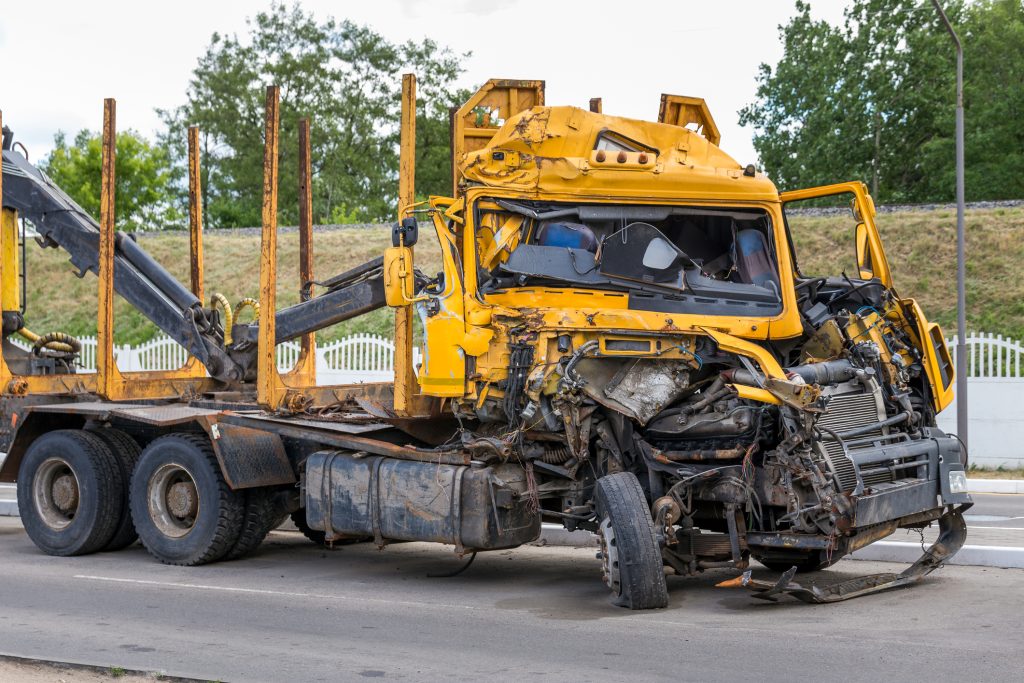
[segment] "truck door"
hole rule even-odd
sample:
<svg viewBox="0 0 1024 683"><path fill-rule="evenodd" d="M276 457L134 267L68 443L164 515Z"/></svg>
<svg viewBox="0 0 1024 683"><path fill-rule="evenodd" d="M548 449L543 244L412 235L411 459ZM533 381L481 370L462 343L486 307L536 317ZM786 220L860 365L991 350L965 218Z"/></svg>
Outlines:
<svg viewBox="0 0 1024 683"><path fill-rule="evenodd" d="M422 393L434 396L461 396L464 392L466 360L460 343L465 336L464 289L461 265L455 237L443 212L452 202L433 197L431 217L440 245L443 269L437 282L426 287L417 298L417 312L423 324L422 362L418 378Z"/></svg>
<svg viewBox="0 0 1024 683"><path fill-rule="evenodd" d="M794 248L794 270L803 277L844 275L853 280L869 281L875 279L892 292L899 306L894 309L921 353L934 408L938 413L953 400L953 379L952 360L941 329L937 324L929 322L915 299L901 299L894 291L891 273L876 225L874 203L862 182L851 182L780 193L789 237ZM816 256L817 263L829 262L829 272L813 272L814 266L802 274L799 262L800 254ZM815 202L807 201L832 198L837 201ZM792 210L798 206L809 210L797 213Z"/></svg>
<svg viewBox="0 0 1024 683"><path fill-rule="evenodd" d="M827 226L820 226L833 233L826 235L817 234L816 238L828 237L831 243L826 242L816 245L806 245L812 248L830 247L839 251L835 254L842 264L848 263L847 257L851 258L852 272L845 273L852 278L866 280L876 278L887 288L892 288L892 278L875 221L875 206L863 183L850 182L780 193L784 211L789 210L793 204L806 202L813 199L835 198L841 206L847 201L852 217L852 233L842 234L836 231L837 221L829 221ZM834 210L834 206L818 207L825 215ZM797 243L796 248L798 258L801 245ZM787 223L791 220L787 214Z"/></svg>

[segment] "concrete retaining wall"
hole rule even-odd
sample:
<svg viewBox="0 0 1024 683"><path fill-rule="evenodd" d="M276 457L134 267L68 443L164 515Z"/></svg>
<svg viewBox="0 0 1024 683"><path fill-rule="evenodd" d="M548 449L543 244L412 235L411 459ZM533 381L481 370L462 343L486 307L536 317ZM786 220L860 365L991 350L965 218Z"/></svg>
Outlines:
<svg viewBox="0 0 1024 683"><path fill-rule="evenodd" d="M971 464L984 467L1024 467L1024 378L979 378L968 378L969 423L969 460ZM939 428L949 433L956 433L956 400L938 416Z"/></svg>

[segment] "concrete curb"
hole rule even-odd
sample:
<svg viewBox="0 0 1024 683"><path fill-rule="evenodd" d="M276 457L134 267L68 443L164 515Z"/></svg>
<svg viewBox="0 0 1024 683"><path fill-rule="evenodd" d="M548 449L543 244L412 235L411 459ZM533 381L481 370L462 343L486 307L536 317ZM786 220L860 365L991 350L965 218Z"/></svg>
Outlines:
<svg viewBox="0 0 1024 683"><path fill-rule="evenodd" d="M0 484L0 517L5 516L17 516L19 515L16 497L16 487L12 484Z"/></svg>
<svg viewBox="0 0 1024 683"><path fill-rule="evenodd" d="M976 479L970 478L967 480L969 493L990 493L1013 494L1024 494L1024 480L992 479Z"/></svg>
<svg viewBox="0 0 1024 683"><path fill-rule="evenodd" d="M60 660L29 657L7 654L0 654L0 661L4 661L28 666L43 667L53 670L55 674L59 672L86 672L96 674L101 677L117 677L129 674L135 676L173 683L197 683L204 679L186 678L166 674L162 672L146 671L135 669L120 669L120 673L113 675L109 666L69 662ZM58 677L58 681L64 679Z"/></svg>

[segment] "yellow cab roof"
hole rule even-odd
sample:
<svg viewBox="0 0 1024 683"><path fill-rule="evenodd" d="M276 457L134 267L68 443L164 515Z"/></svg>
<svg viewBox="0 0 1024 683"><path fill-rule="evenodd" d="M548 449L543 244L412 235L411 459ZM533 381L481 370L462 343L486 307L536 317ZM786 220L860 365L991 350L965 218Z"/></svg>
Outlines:
<svg viewBox="0 0 1024 683"><path fill-rule="evenodd" d="M745 175L743 166L697 132L677 125L617 117L566 106L537 106L510 117L484 148L466 153L459 162L465 181L541 197L569 195L586 197L647 200L778 201L778 190L763 174ZM600 135L606 135L639 151L596 150L595 146Z"/></svg>

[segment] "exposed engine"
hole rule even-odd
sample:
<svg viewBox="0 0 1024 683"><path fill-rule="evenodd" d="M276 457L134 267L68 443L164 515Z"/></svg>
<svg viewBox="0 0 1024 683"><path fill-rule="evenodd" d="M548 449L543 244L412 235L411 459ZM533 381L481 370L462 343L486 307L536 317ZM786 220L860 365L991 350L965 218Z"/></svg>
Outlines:
<svg viewBox="0 0 1024 683"><path fill-rule="evenodd" d="M509 443L528 472L529 492L545 514L572 529L602 530L593 494L596 479L615 472L635 473L651 506L665 561L679 573L690 574L717 566L744 566L750 554L769 566L818 568L904 525L929 523L939 515L894 520L891 510L864 502L895 487L913 484L944 458L959 459L959 446L936 430L929 389L912 330L897 303L871 295L870 287L815 281L802 301L807 334L784 348L772 347L772 355L784 368L785 379L767 377L748 356L723 349L713 336L683 336L667 341L589 340L577 345L578 336L523 334L510 346L508 379L500 386L503 396L482 400L468 417L479 420L478 432ZM533 361L552 349L557 361L546 366Z"/></svg>

